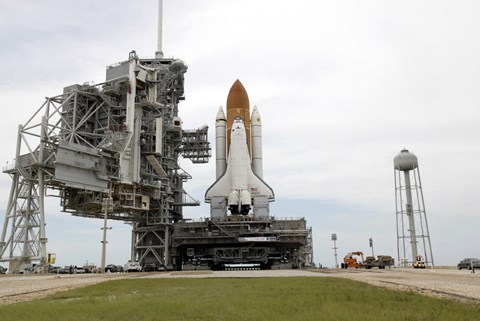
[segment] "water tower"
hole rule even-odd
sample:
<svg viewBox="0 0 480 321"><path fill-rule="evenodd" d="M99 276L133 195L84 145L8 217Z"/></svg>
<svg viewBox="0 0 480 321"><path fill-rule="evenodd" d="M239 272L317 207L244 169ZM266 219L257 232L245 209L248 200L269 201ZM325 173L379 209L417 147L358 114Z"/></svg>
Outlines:
<svg viewBox="0 0 480 321"><path fill-rule="evenodd" d="M433 266L434 264L424 200L417 157L404 148L394 159L395 198L396 208L397 250L399 265L403 267L411 266L417 259L424 260L427 266Z"/></svg>

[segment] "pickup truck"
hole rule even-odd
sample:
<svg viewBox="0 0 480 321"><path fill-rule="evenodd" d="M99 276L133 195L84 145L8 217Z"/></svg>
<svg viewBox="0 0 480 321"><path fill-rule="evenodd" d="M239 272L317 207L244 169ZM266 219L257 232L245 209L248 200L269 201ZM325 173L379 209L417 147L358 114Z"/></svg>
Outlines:
<svg viewBox="0 0 480 321"><path fill-rule="evenodd" d="M124 269L124 271L129 272L142 272L142 267L139 263L135 261L130 261L130 260L125 264Z"/></svg>

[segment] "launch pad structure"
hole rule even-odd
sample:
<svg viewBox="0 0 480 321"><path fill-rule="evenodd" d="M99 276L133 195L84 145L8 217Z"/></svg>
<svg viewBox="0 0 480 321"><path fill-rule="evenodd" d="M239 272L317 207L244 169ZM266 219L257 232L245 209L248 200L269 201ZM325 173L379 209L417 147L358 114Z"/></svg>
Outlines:
<svg viewBox="0 0 480 321"><path fill-rule="evenodd" d="M193 177L179 166L179 156L198 164L207 163L211 155L207 126L188 130L183 128L179 113L179 104L184 98L184 75L188 67L181 59L164 58L160 43L155 58L142 59L132 50L127 60L107 67L105 82L98 84L78 84L65 87L62 94L47 99L24 124L19 126L14 162L3 171L13 179L0 237L0 262L9 262L9 273L17 273L22 265L36 262L45 267L49 264L47 245L45 198L52 195L59 198L62 212L81 217L118 220L132 225L131 259L158 269L207 269L225 268L239 264L251 264L263 268L286 268L307 267L312 264L312 247L311 230L307 227L305 219L282 219L269 215L217 215L197 222L184 219L183 207L200 205L184 189L184 183ZM159 41L161 41L161 23L162 1L159 5Z"/></svg>
<svg viewBox="0 0 480 321"><path fill-rule="evenodd" d="M170 260L170 238L172 223L183 218L183 206L194 206L200 203L187 196L182 184L192 177L178 166L179 154L195 163L206 163L211 154L207 136L208 127L204 127L194 130L183 130L178 115L178 104L183 98L183 81L187 67L181 60L163 58L139 59L135 52L131 52L128 60L106 68L106 82L96 85L75 85L64 88L63 94L48 99L25 124L19 127L16 155L14 165L4 171L12 177L12 186L1 236L0 256L3 261L10 261L10 271L15 271L21 264L36 260L43 261L47 258L44 199L47 189L56 191L63 211L76 216L102 218L106 210L110 219L119 220L131 223L133 231L132 251L135 258L141 261L166 265ZM105 209L104 203L111 197L111 206ZM37 139L38 147L32 144Z"/></svg>

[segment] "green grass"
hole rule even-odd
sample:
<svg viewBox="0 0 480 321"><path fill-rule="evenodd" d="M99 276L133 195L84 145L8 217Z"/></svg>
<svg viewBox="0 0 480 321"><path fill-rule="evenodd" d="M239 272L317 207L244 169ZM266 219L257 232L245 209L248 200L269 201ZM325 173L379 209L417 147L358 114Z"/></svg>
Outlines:
<svg viewBox="0 0 480 321"><path fill-rule="evenodd" d="M0 321L45 320L79 321L110 320L120 321L151 320L179 321L184 320L192 321L239 320L243 321L258 320L290 320L326 320L330 321L343 320L355 321L360 320L371 321L396 320L415 321L460 320L464 321L480 319L480 305L466 304L444 299L437 299L406 292L399 292L375 287L354 281L325 277L300 277L296 278L202 279L134 279L111 281L80 289L72 290L29 302L0 306Z"/></svg>

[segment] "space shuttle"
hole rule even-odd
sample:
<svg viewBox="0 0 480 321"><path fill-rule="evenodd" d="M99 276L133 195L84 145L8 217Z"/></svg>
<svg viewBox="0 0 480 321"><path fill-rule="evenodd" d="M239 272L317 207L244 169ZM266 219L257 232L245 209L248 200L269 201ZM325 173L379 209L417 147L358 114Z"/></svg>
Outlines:
<svg viewBox="0 0 480 321"><path fill-rule="evenodd" d="M222 107L219 108L216 119L216 181L206 190L205 201L211 204L211 219L223 219L227 216L229 211L231 215L253 215L256 219L269 218L269 202L274 201L274 191L263 180L263 166L262 147L261 118L256 105L251 115L248 94L240 81L236 80L229 91L227 102L226 117Z"/></svg>

